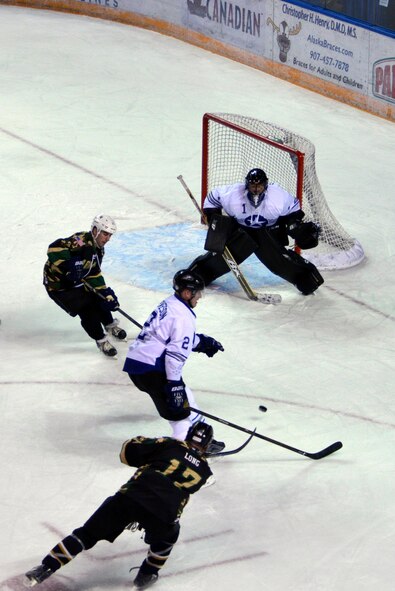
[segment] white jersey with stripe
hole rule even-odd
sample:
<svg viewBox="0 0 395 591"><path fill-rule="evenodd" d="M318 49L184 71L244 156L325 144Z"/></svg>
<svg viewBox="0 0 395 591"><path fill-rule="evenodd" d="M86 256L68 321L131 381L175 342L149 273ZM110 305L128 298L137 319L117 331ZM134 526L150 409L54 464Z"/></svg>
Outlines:
<svg viewBox="0 0 395 591"><path fill-rule="evenodd" d="M253 228L268 227L275 225L279 217L288 215L300 210L300 204L298 199L290 194L277 184L273 183L269 184L262 201L256 208L247 197L248 193L244 183L235 184L217 187L210 191L204 201L203 209L216 208L222 208L229 216L234 218L240 225Z"/></svg>
<svg viewBox="0 0 395 591"><path fill-rule="evenodd" d="M125 363L125 367L134 361L147 366L152 366L152 370L165 371L168 380L180 380L183 367L193 348L198 345L200 338L195 335L196 325L196 315L187 303L174 294L161 302L151 314L145 323L140 333L134 342L130 344Z"/></svg>

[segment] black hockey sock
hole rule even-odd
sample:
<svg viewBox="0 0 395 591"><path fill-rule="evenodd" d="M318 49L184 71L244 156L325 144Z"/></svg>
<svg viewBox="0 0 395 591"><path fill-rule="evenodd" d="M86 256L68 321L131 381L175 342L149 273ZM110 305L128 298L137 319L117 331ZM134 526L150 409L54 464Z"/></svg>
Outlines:
<svg viewBox="0 0 395 591"><path fill-rule="evenodd" d="M76 535L72 534L66 537L53 548L43 560L42 563L53 571L57 570L69 562L84 549L84 545Z"/></svg>

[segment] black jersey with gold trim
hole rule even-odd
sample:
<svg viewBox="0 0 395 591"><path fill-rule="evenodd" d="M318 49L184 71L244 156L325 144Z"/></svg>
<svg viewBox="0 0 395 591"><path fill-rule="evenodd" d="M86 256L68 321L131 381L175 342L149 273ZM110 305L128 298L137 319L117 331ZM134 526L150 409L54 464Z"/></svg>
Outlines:
<svg viewBox="0 0 395 591"><path fill-rule="evenodd" d="M165 437L155 439L138 436L127 441L123 444L120 456L121 461L127 465L134 466L138 468L130 480L121 487L120 492L130 497L134 497L143 507L164 521L170 522L179 517L189 499L190 495L198 491L212 474L206 458L200 454L187 442Z"/></svg>

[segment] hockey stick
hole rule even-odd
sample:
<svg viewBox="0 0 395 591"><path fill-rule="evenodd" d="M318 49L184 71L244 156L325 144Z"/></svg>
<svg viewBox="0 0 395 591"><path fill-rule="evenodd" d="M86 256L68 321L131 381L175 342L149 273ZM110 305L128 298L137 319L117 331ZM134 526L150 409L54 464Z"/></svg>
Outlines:
<svg viewBox="0 0 395 591"><path fill-rule="evenodd" d="M135 325L142 330L143 326L142 325L130 316L119 307L113 311L118 312L125 317ZM101 299L105 301L106 301L106 298L98 291L88 283L87 282L83 280L83 283L85 287L89 290L93 292Z"/></svg>
<svg viewBox="0 0 395 591"><path fill-rule="evenodd" d="M242 274L241 270L227 246L225 246L222 256L228 267L235 277L241 286L248 298L253 301L259 301L263 303L273 304L277 304L281 302L281 296L278 294L258 294L252 289L244 275ZM187 193L204 222L207 226L207 219L188 186L185 182L181 174L177 178L180 182Z"/></svg>
<svg viewBox="0 0 395 591"><path fill-rule="evenodd" d="M314 460L318 460L324 458L337 451L343 447L342 442L338 441L319 451L314 453L307 452L260 434L230 422L226 420L203 411L190 407L190 410L211 419L238 430L248 433L252 436L259 438L299 454Z"/></svg>
<svg viewBox="0 0 395 591"><path fill-rule="evenodd" d="M209 457L215 457L233 455L241 451L246 447L253 437L254 434L256 430L256 428L255 428L252 434L248 437L246 441L238 447L232 450L221 452L209 454Z"/></svg>
<svg viewBox="0 0 395 591"><path fill-rule="evenodd" d="M135 320L124 311L120 308L118 308L114 311L118 312L130 321L136 326L141 329L143 328L143 326Z"/></svg>

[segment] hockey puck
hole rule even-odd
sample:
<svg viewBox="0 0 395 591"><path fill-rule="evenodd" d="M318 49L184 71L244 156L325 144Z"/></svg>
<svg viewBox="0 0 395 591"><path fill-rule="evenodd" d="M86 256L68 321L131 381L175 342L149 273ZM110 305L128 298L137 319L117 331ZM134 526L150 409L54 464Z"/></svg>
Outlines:
<svg viewBox="0 0 395 591"><path fill-rule="evenodd" d="M259 408L260 411L263 412L267 412L267 407L263 406L265 405L260 405Z"/></svg>

